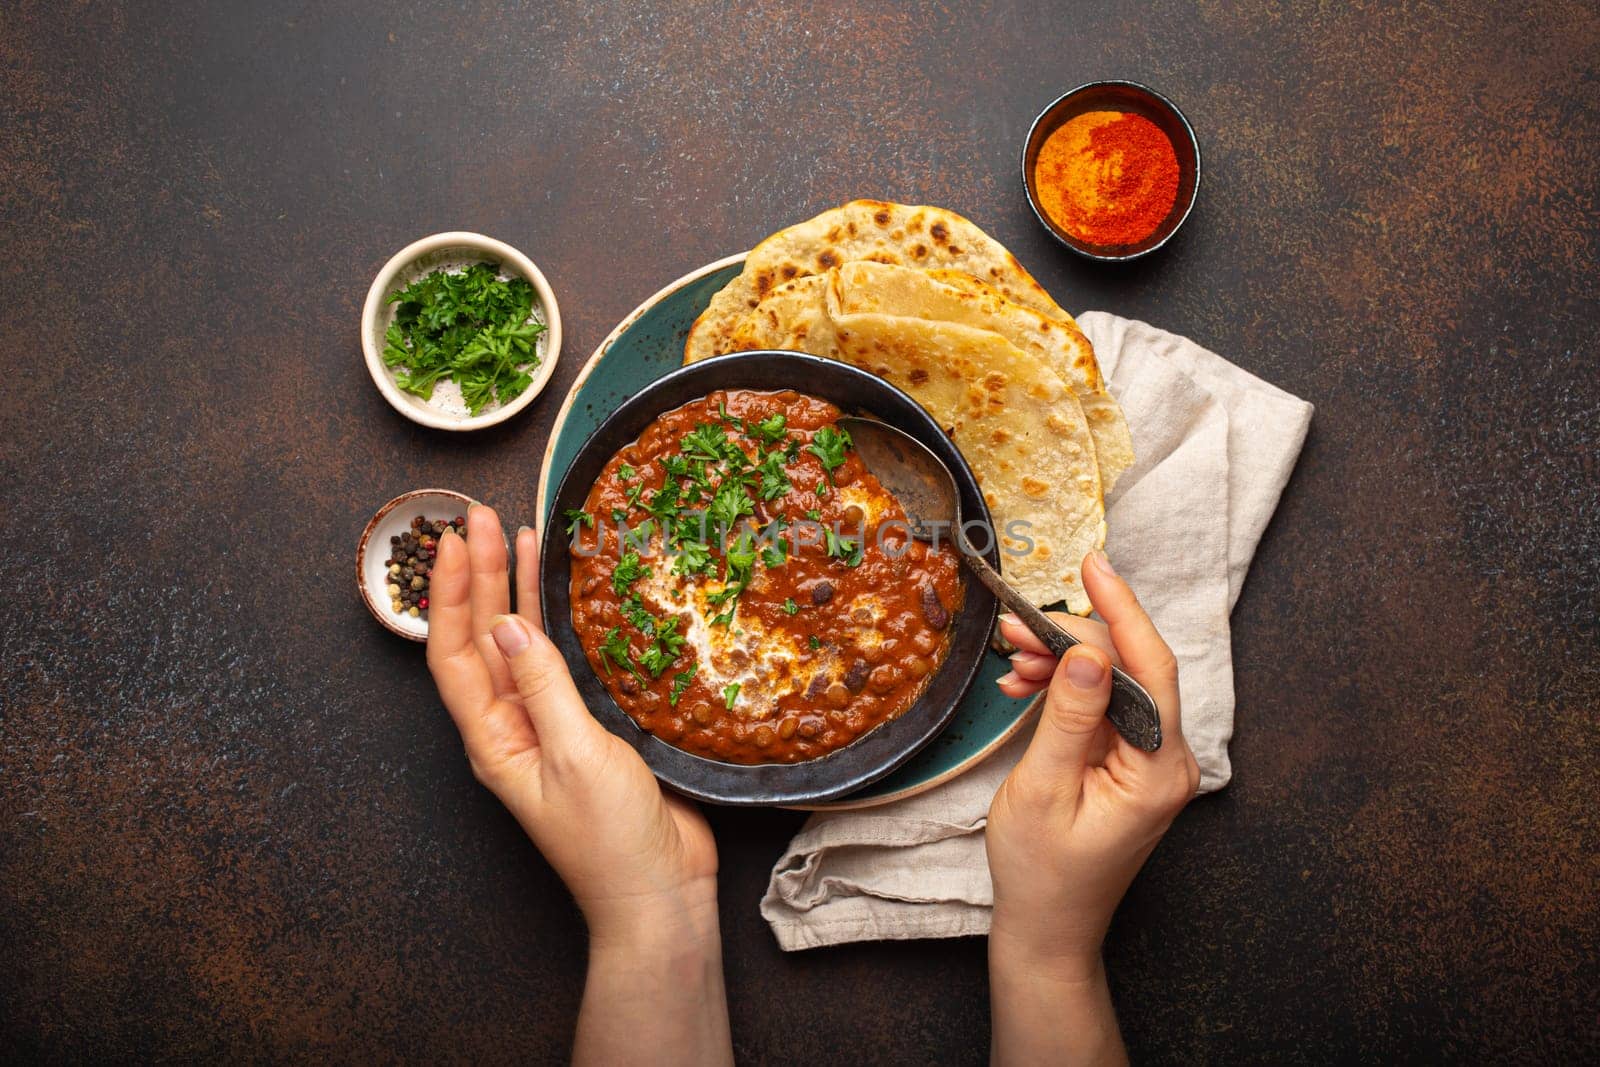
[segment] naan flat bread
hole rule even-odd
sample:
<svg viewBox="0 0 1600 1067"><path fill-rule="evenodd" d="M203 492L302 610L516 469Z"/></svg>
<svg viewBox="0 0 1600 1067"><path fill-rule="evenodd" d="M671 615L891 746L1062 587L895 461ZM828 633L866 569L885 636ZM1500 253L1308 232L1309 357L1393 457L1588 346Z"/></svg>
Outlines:
<svg viewBox="0 0 1600 1067"><path fill-rule="evenodd" d="M728 352L764 349L786 349L843 360L832 319L828 314L827 295L830 279L826 273L798 278L775 288L753 309L735 324L725 344Z"/></svg>
<svg viewBox="0 0 1600 1067"><path fill-rule="evenodd" d="M1091 345L1069 316L1065 323L1007 299L1000 291L963 272L951 270L922 271L871 262L852 262L839 267L843 313L877 312L950 322L991 330L1044 363L1065 382L1079 402L1093 438L1102 489L1107 493L1133 460L1131 440L1121 408L1106 389Z"/></svg>
<svg viewBox="0 0 1600 1067"><path fill-rule="evenodd" d="M1008 581L1036 605L1065 601L1068 611L1084 615L1092 608L1082 585L1080 566L1086 554L1104 545L1104 510L1090 439L1085 428L1075 441L1066 411L1076 411L1074 399L1060 379L1043 364L993 332L959 324L873 313L835 315L836 339L845 361L877 374L904 390L944 424L978 479L1001 542L1001 568Z"/></svg>
<svg viewBox="0 0 1600 1067"><path fill-rule="evenodd" d="M692 328L685 347L685 364L734 350L728 343L735 325L777 286L801 277L820 274L851 261L864 260L925 269L944 268L960 270L991 285L1007 299L1059 321L1072 322L1008 250L967 219L945 209L859 199L774 234L752 249L739 276L717 293Z"/></svg>
<svg viewBox="0 0 1600 1067"><path fill-rule="evenodd" d="M1079 571L1084 554L1103 546L1105 532L1103 503L1092 435L1075 395L1046 363L992 331L958 323L860 310L876 300L873 273L842 269L796 279L775 288L735 326L726 342L730 350L784 348L840 359L883 377L908 393L940 421L975 471L1001 539L1001 568L1010 582L1037 604L1065 601L1069 610L1082 615L1090 609Z"/></svg>

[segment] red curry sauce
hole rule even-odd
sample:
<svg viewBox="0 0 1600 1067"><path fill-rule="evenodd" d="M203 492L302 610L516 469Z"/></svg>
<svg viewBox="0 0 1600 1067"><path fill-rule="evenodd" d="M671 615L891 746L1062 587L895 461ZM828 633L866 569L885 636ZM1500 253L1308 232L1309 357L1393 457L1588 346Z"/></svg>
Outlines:
<svg viewBox="0 0 1600 1067"><path fill-rule="evenodd" d="M841 412L833 405L797 392L719 391L663 415L609 461L571 525L573 623L592 666L616 701L644 730L695 755L735 763L799 762L832 752L909 709L947 655L949 624L962 602L958 555L947 544L937 549L909 538L903 509L872 475L834 424Z"/></svg>

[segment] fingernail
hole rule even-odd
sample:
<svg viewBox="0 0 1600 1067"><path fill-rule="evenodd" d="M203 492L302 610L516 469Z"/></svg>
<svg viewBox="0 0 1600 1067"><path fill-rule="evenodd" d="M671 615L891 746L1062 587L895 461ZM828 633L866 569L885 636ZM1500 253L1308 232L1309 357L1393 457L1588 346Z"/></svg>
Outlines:
<svg viewBox="0 0 1600 1067"><path fill-rule="evenodd" d="M1019 677L1014 670L1003 675L997 679L997 685L1003 686L1020 681Z"/></svg>
<svg viewBox="0 0 1600 1067"><path fill-rule="evenodd" d="M491 630L492 635L502 654L508 657L518 656L529 647L530 641L526 628L521 622L509 616L497 616Z"/></svg>
<svg viewBox="0 0 1600 1067"><path fill-rule="evenodd" d="M481 506L479 502L473 501L468 504L467 510L467 514L471 515L470 514L473 509Z"/></svg>
<svg viewBox="0 0 1600 1067"><path fill-rule="evenodd" d="M1011 625L1021 625L1021 620L1016 614L1007 612L999 616L1000 622Z"/></svg>
<svg viewBox="0 0 1600 1067"><path fill-rule="evenodd" d="M532 528L525 524L518 527L517 534L518 538L524 532L532 532Z"/></svg>
<svg viewBox="0 0 1600 1067"><path fill-rule="evenodd" d="M1097 550L1091 554L1091 558L1095 566L1109 576L1115 576L1116 572L1104 551Z"/></svg>
<svg viewBox="0 0 1600 1067"><path fill-rule="evenodd" d="M1068 679L1075 687L1082 689L1097 689L1104 678L1105 671L1101 662L1091 654L1074 652L1069 654L1065 673Z"/></svg>

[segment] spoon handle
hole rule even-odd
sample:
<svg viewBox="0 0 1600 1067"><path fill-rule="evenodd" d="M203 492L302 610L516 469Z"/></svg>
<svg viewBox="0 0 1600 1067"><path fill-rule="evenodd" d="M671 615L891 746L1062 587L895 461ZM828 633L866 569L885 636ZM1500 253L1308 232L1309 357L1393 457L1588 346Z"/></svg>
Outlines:
<svg viewBox="0 0 1600 1067"><path fill-rule="evenodd" d="M1159 714L1154 700L1138 682L1119 668L1112 666L1112 689L1107 716L1122 737L1143 751L1153 752L1161 748L1162 736ZM1018 617L1058 657L1064 656L1069 648L1081 642L1009 585L959 532L956 540L958 550L982 583Z"/></svg>

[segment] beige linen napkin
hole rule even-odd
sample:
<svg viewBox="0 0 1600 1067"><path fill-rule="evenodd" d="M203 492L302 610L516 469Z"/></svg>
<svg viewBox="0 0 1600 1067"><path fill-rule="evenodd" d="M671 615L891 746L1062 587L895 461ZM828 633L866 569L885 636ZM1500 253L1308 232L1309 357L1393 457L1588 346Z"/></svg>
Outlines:
<svg viewBox="0 0 1600 1067"><path fill-rule="evenodd" d="M1229 620L1256 545L1280 497L1308 431L1313 407L1187 340L1144 323L1090 311L1079 320L1126 415L1138 457L1108 500L1108 556L1133 587L1179 658L1184 731L1200 766L1202 793L1227 784L1234 707ZM760 909L785 950L861 941L987 934L993 897L982 836L992 796L1031 738L1029 727L973 771L922 794L872 810L814 814L777 863Z"/></svg>

